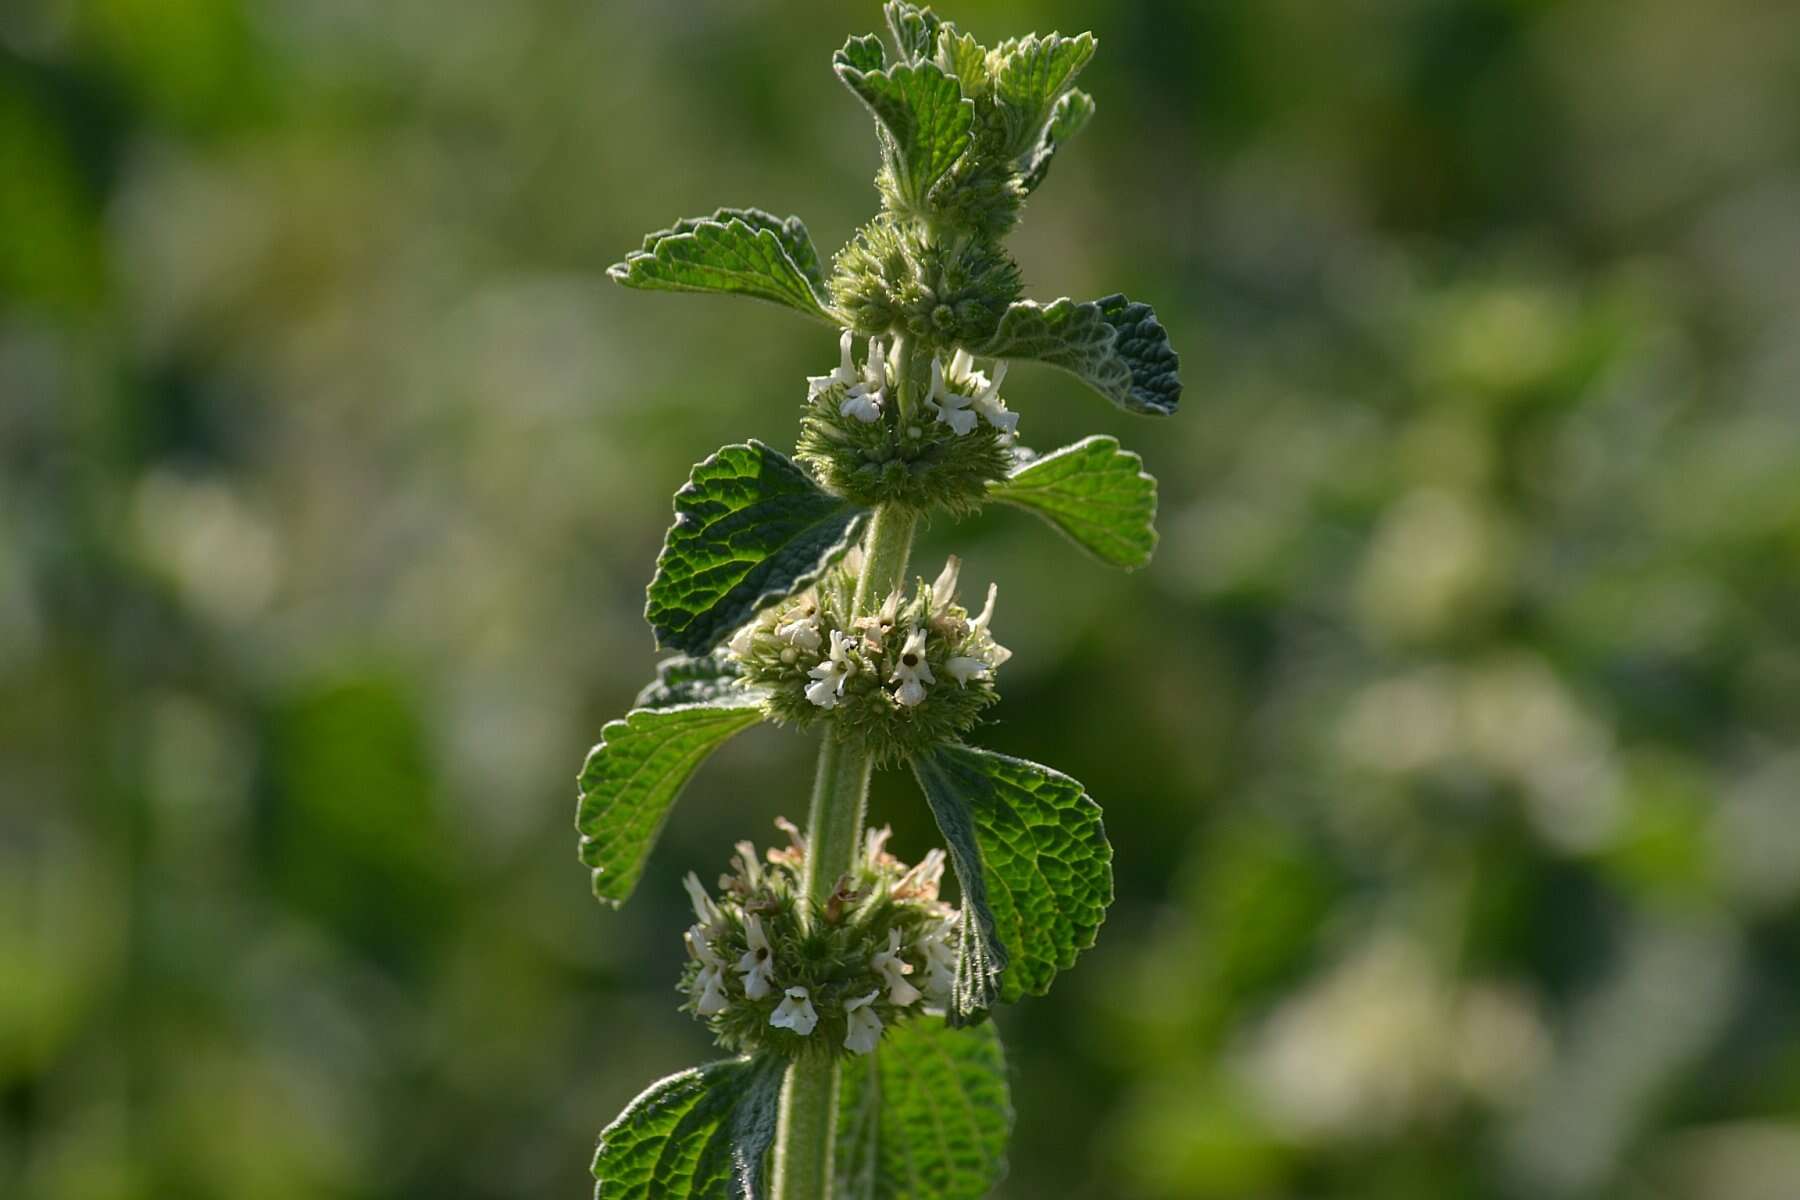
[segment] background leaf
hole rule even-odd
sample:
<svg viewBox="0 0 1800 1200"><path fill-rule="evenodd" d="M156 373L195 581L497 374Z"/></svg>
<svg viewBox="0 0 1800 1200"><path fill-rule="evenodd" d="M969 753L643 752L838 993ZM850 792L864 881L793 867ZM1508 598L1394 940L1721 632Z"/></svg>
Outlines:
<svg viewBox="0 0 1800 1200"><path fill-rule="evenodd" d="M954 1024L975 1020L997 1000L1008 1002L1047 991L1057 970L1071 966L1078 952L1091 946L1112 897L1111 848L1105 837L1100 809L1076 780L1039 764L962 745L944 745L914 759L913 768L944 837L964 898L957 982L951 1017Z"/></svg>
<svg viewBox="0 0 1800 1200"><path fill-rule="evenodd" d="M1147 565L1158 541L1154 523L1157 503L1157 483L1144 471L1141 456L1122 449L1115 438L1098 434L1018 466L1005 479L989 487L989 498L1035 512L1102 561L1130 570Z"/></svg>
<svg viewBox="0 0 1800 1200"><path fill-rule="evenodd" d="M598 1181L595 1200L760 1200L764 1195L765 1160L776 1131L783 1064L775 1060L739 1058L712 1063L664 1078L645 1089L601 1134L591 1170Z"/></svg>
<svg viewBox="0 0 1800 1200"><path fill-rule="evenodd" d="M1079 303L1065 297L1046 305L1030 300L1014 302L1002 316L994 334L986 342L969 348L971 353L996 358L1037 360L1067 370L1124 409L1144 415L1171 415L1180 405L1179 359L1150 307L1116 294L1096 301Z"/></svg>
<svg viewBox="0 0 1800 1200"><path fill-rule="evenodd" d="M804 588L850 547L866 511L824 491L788 458L755 440L725 447L696 466L674 499L676 521L669 531L647 594L646 615L661 645L702 655L766 605Z"/></svg>
<svg viewBox="0 0 1800 1200"><path fill-rule="evenodd" d="M741 294L779 303L826 322L834 323L822 294L823 283L816 252L797 217L783 221L757 209L721 209L712 217L684 219L668 230L646 236L643 248L608 269L608 275L623 285L640 289Z"/></svg>
<svg viewBox="0 0 1800 1200"><path fill-rule="evenodd" d="M837 1200L978 1200L994 1189L1006 1172L1006 1145L1013 1117L1003 1048L993 1022L959 1030L932 1016L921 1016L890 1027L875 1054L846 1060L841 1069L837 1155Z"/></svg>
<svg viewBox="0 0 1800 1200"><path fill-rule="evenodd" d="M637 709L603 727L601 742L591 750L578 778L579 801L576 825L581 835L580 860L593 870L593 889L597 898L617 906L630 896L676 797L699 764L732 735L762 720L762 709L751 699L732 703L697 704L663 709Z"/></svg>

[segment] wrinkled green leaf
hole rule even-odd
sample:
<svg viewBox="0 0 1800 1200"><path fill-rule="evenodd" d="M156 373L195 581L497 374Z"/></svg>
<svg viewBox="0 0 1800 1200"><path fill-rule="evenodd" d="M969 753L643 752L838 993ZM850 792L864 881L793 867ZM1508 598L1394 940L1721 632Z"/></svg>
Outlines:
<svg viewBox="0 0 1800 1200"><path fill-rule="evenodd" d="M676 519L668 534L649 588L646 615L660 645L700 656L767 605L805 588L851 546L866 511L822 490L793 461L755 440L725 447L695 467L688 481L674 496Z"/></svg>
<svg viewBox="0 0 1800 1200"><path fill-rule="evenodd" d="M776 1132L783 1064L776 1060L740 1058L711 1063L672 1075L646 1088L601 1134L593 1163L597 1200L758 1200L767 1195L765 1161Z"/></svg>
<svg viewBox="0 0 1800 1200"><path fill-rule="evenodd" d="M1004 43L997 50L998 68L995 74L995 97L1009 134L1004 152L1009 159L1025 153L1037 143L1058 102L1093 56L1097 43L1089 32L1069 38L1058 34L1034 35Z"/></svg>
<svg viewBox="0 0 1800 1200"><path fill-rule="evenodd" d="M940 30L935 60L941 68L958 79L964 95L972 99L991 97L993 83L988 64L988 51L972 35L958 32L954 26L947 25Z"/></svg>
<svg viewBox="0 0 1800 1200"><path fill-rule="evenodd" d="M608 269L608 274L621 284L640 289L741 294L780 303L820 320L832 322L824 295L824 283L818 257L802 223L793 216L784 221L756 209L721 209L711 217L683 219L670 229L646 236L643 248Z"/></svg>
<svg viewBox="0 0 1800 1200"><path fill-rule="evenodd" d="M946 173L969 145L975 106L963 97L959 83L933 63L899 64L881 69L867 68L868 52L854 37L834 58L834 67L841 80L858 96L875 117L884 137L884 148L899 191L910 203L922 206L932 186Z"/></svg>
<svg viewBox="0 0 1800 1200"><path fill-rule="evenodd" d="M957 977L949 1016L954 1025L976 1021L997 1000L1013 1002L1023 995L1046 993L1057 970L1071 966L1078 952L1091 946L1112 898L1111 848L1104 835L1100 809L1077 781L1042 765L962 745L945 744L915 758L912 764L944 839L964 897Z"/></svg>
<svg viewBox="0 0 1800 1200"><path fill-rule="evenodd" d="M842 61L860 72L880 71L886 64L885 48L879 37L872 35L852 35L834 58L834 62Z"/></svg>
<svg viewBox="0 0 1800 1200"><path fill-rule="evenodd" d="M616 907L630 897L676 797L700 763L734 734L762 720L762 708L746 697L737 701L635 710L603 727L601 742L591 750L578 777L577 828L581 835L579 859L591 869L594 895Z"/></svg>
<svg viewBox="0 0 1800 1200"><path fill-rule="evenodd" d="M676 655L657 663L657 679L640 691L633 704L634 708L659 709L694 703L733 702L745 698L749 693L735 661L723 653L717 652L703 656Z"/></svg>
<svg viewBox="0 0 1800 1200"><path fill-rule="evenodd" d="M1070 372L1126 410L1145 415L1170 415L1178 409L1180 396L1179 359L1151 308L1118 294L1082 304L1064 297L1046 305L1033 301L1014 302L1002 316L994 334L981 345L968 347L971 353L996 358L1035 359Z"/></svg>
<svg viewBox="0 0 1800 1200"><path fill-rule="evenodd" d="M1095 102L1089 94L1079 89L1073 89L1061 97L1037 145L1023 165L1023 184L1027 193L1035 191L1046 178L1055 154L1062 145L1081 131L1092 118L1096 110Z"/></svg>
<svg viewBox="0 0 1800 1200"><path fill-rule="evenodd" d="M1147 565L1158 541L1154 525L1157 500L1157 481L1144 471L1141 457L1123 449L1115 438L1098 434L1018 466L1005 479L989 487L990 498L1035 512L1104 562L1130 570Z"/></svg>
<svg viewBox="0 0 1800 1200"><path fill-rule="evenodd" d="M904 0L890 0L884 7L884 14L903 61L916 62L932 54L941 21L929 7L922 8Z"/></svg>
<svg viewBox="0 0 1800 1200"><path fill-rule="evenodd" d="M841 1068L835 1200L980 1200L998 1184L1006 1172L1005 1152L1012 1116L1005 1061L998 1033L991 1022L970 1029L953 1029L934 1017L920 1017L890 1027L875 1054L847 1060Z"/></svg>

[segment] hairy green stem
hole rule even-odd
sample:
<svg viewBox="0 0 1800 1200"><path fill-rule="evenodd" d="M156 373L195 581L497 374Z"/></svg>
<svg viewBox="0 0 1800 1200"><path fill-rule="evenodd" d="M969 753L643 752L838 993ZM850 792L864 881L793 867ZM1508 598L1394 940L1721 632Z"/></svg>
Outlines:
<svg viewBox="0 0 1800 1200"><path fill-rule="evenodd" d="M836 1060L822 1057L794 1061L783 1085L775 1160L774 1194L778 1200L830 1200L832 1186L838 1071ZM821 748L807 826L806 891L814 905L824 905L854 864L861 835L872 765L871 753L864 745L841 742L827 732ZM916 512L889 505L876 510L864 547L864 566L858 581L855 606L859 614L873 612L890 593L902 587L917 520Z"/></svg>

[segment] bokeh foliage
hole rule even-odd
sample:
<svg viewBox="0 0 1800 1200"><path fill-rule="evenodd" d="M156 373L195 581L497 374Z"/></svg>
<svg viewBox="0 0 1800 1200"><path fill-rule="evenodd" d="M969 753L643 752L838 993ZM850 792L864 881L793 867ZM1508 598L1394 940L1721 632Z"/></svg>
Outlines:
<svg viewBox="0 0 1800 1200"><path fill-rule="evenodd" d="M1162 481L1161 548L1147 573L1115 577L1001 506L953 530L969 574L1001 581L997 634L1017 652L989 744L1066 767L1105 805L1120 890L1106 936L1054 992L1003 1017L1019 1110L1010 1196L1786 1198L1800 1165L1800 165L1800 12L1780 0L1441 0L1014 3L960 5L950 14L977 33L1097 26L1096 122L1060 159L1015 240L1033 295L1152 295L1183 356L1189 413L1157 427L1106 410L1056 371L1021 366L1007 382L1030 445L1112 433ZM717 871L726 841L803 808L809 743L771 729L738 738L694 783L632 908L602 911L572 853L573 764L652 671L640 589L688 465L727 439L789 444L802 381L835 359L826 334L727 302L619 293L603 273L646 230L724 198L805 216L820 245L837 245L870 206L867 117L828 69L852 21L833 3L14 0L0 7L0 1194L37 1199L566 1196L583 1189L592 1134L642 1083L701 1056L703 1035L673 1009L686 869ZM931 825L908 779L878 780L877 814L916 857Z"/></svg>

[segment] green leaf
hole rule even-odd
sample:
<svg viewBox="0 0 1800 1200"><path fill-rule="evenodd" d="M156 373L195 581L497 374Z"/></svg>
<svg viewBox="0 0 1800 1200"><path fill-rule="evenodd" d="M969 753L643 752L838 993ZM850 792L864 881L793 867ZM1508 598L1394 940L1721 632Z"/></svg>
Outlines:
<svg viewBox="0 0 1800 1200"><path fill-rule="evenodd" d="M640 691L633 704L634 708L658 709L697 703L734 702L750 695L747 685L740 679L740 671L735 661L723 653L716 652L705 656L676 655L657 663L657 679Z"/></svg>
<svg viewBox="0 0 1800 1200"><path fill-rule="evenodd" d="M947 72L958 79L964 95L969 98L990 97L993 83L988 67L988 51L972 35L958 32L954 26L947 25L940 30L935 62Z"/></svg>
<svg viewBox="0 0 1800 1200"><path fill-rule="evenodd" d="M1158 539L1154 525L1157 500L1156 480L1142 470L1142 459L1135 453L1123 450L1115 437L1096 435L1015 467L1004 480L990 486L988 497L1035 512L1102 561L1131 571L1148 564Z"/></svg>
<svg viewBox="0 0 1800 1200"><path fill-rule="evenodd" d="M881 69L867 68L868 54L854 38L833 58L836 73L873 113L884 136L884 146L899 192L911 203L922 206L933 185L942 178L970 144L975 105L963 97L959 83L933 63L899 64Z"/></svg>
<svg viewBox="0 0 1800 1200"><path fill-rule="evenodd" d="M1116 294L1093 302L1078 303L1065 297L1044 306L1034 301L1015 301L1002 316L993 335L980 345L967 347L972 354L1006 359L1035 359L1070 372L1126 410L1145 415L1170 415L1178 409L1180 396L1179 359L1151 308Z"/></svg>
<svg viewBox="0 0 1800 1200"><path fill-rule="evenodd" d="M880 38L875 35L852 35L834 58L834 63L841 61L861 72L880 71L886 64L886 53Z"/></svg>
<svg viewBox="0 0 1800 1200"><path fill-rule="evenodd" d="M601 742L591 750L578 777L578 808L576 826L581 835L579 858L591 869L594 894L617 908L631 895L676 798L698 765L732 735L764 719L758 702L746 697L737 701L635 710L603 727Z"/></svg>
<svg viewBox="0 0 1800 1200"><path fill-rule="evenodd" d="M601 1134L592 1167L598 1200L757 1200L767 1194L765 1159L775 1136L784 1063L777 1060L740 1058L711 1063L672 1075L646 1088Z"/></svg>
<svg viewBox="0 0 1800 1200"><path fill-rule="evenodd" d="M934 48L941 21L929 7L922 8L904 0L891 0L883 6L886 20L904 61L916 62L929 56Z"/></svg>
<svg viewBox="0 0 1800 1200"><path fill-rule="evenodd" d="M851 546L867 511L823 490L791 460L755 440L725 447L698 465L674 498L676 519L667 536L649 587L646 614L660 645L701 656L762 608L807 587Z"/></svg>
<svg viewBox="0 0 1800 1200"><path fill-rule="evenodd" d="M841 1068L835 1194L838 1200L978 1200L994 1189L1006 1172L1005 1149L1013 1117L1001 1042L992 1022L971 1029L953 1029L934 1017L919 1017L891 1026L874 1054L847 1060Z"/></svg>
<svg viewBox="0 0 1800 1200"><path fill-rule="evenodd" d="M1092 118L1096 110L1095 102L1089 94L1079 89L1073 89L1060 98L1037 146L1025 162L1023 185L1027 193L1034 191L1046 178L1053 159L1060 146L1081 131Z"/></svg>
<svg viewBox="0 0 1800 1200"><path fill-rule="evenodd" d="M1006 158L1016 157L1035 146L1052 115L1055 106L1093 56L1097 44L1090 32L1070 37L1055 34L1030 36L1003 44L996 50L999 63L995 76L995 98L1007 126Z"/></svg>
<svg viewBox="0 0 1800 1200"><path fill-rule="evenodd" d="M1076 780L1038 764L958 744L945 744L915 758L912 765L945 840L964 898L957 976L949 1017L954 1025L976 1021L995 1002L1046 993L1057 970L1071 966L1078 952L1091 946L1112 898L1111 848L1104 835L1100 809Z"/></svg>
<svg viewBox="0 0 1800 1200"><path fill-rule="evenodd" d="M828 323L835 323L827 308L820 262L802 223L792 216L785 221L756 209L721 209L711 217L683 219L670 229L646 236L643 248L607 270L609 275L624 286L652 290L741 294L780 303Z"/></svg>

